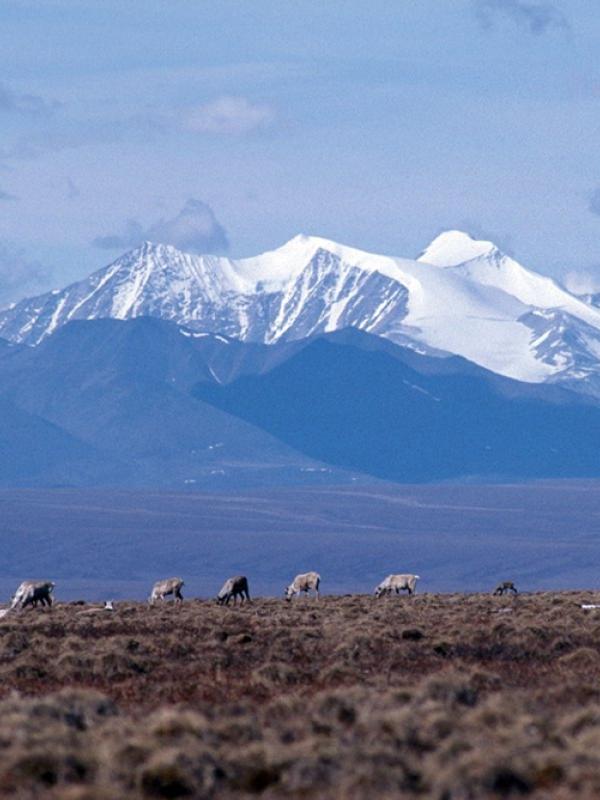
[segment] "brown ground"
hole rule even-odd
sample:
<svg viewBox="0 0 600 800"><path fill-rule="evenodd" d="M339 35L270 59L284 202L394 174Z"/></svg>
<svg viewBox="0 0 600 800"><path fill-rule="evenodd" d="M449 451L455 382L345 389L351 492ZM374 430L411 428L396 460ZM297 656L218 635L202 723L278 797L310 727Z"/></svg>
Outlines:
<svg viewBox="0 0 600 800"><path fill-rule="evenodd" d="M423 595L379 600L362 595L297 601L259 600L243 608L222 608L208 602L186 601L182 607L150 608L140 603L122 603L115 612L83 613L90 606L58 605L51 609L33 609L0 619L0 796L89 800L96 798L390 798L431 798L453 800L488 797L583 798L600 797L600 611L582 611L578 603L595 601L590 593L544 593L511 599L479 595Z"/></svg>

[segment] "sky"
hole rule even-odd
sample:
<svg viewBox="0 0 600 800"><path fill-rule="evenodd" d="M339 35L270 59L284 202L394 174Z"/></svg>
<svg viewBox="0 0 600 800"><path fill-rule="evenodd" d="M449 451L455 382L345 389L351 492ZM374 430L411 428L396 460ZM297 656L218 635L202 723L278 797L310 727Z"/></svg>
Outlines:
<svg viewBox="0 0 600 800"><path fill-rule="evenodd" d="M184 250L247 256L277 247L298 233L319 235L374 252L414 257L443 229L458 228L491 240L526 266L555 277L579 292L600 288L600 65L600 6L585 0L288 0L0 0L0 305L82 278L145 239L174 244Z"/></svg>

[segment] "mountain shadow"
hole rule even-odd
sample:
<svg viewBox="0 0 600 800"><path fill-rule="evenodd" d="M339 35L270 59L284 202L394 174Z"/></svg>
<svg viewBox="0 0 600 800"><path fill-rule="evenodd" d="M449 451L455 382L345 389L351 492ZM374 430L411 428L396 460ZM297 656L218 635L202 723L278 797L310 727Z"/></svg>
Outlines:
<svg viewBox="0 0 600 800"><path fill-rule="evenodd" d="M353 331L311 341L285 361L264 374L242 376L228 385L198 384L194 390L195 396L259 427L308 456L343 468L363 471L381 478L404 482L470 478L498 480L534 478L596 476L600 474L600 408L577 395L556 387L527 384L505 379L458 358L430 358Z"/></svg>

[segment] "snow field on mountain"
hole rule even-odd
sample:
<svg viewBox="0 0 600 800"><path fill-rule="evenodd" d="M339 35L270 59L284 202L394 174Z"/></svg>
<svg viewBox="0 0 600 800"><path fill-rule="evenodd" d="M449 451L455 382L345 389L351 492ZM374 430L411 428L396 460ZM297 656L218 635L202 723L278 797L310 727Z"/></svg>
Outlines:
<svg viewBox="0 0 600 800"><path fill-rule="evenodd" d="M322 238L299 235L275 250L250 258L237 259L181 253L174 247L147 242L85 279L60 290L22 301L0 312L0 338L35 345L70 320L151 316L174 321L197 332L210 332L251 342L271 343L302 338L347 327L359 328L420 351L459 355L498 374L529 382L600 380L600 310L565 290L548 277L532 272L501 252L491 242L475 240L461 231L447 231L436 238L417 260L376 255Z"/></svg>

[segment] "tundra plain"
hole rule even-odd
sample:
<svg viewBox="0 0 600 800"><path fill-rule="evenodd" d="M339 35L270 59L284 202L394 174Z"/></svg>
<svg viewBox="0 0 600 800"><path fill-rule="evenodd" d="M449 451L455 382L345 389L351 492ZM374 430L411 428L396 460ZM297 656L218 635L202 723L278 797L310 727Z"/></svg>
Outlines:
<svg viewBox="0 0 600 800"><path fill-rule="evenodd" d="M228 494L71 490L8 490L0 492L5 560L0 589L6 602L24 577L55 580L54 607L32 609L0 618L0 795L19 799L112 800L116 798L307 798L476 800L483 797L596 798L600 793L600 611L579 606L600 603L597 522L600 517L600 491L596 481L504 486L365 486L251 491ZM252 604L225 608L199 598L214 597L227 575L248 574ZM386 574L409 570L421 575L416 596L376 598L369 594ZM310 568L321 572L323 597L284 601L282 592L296 574ZM144 603L155 580L173 575L185 578L183 605ZM514 580L521 592L517 597L491 597L491 591L501 580ZM114 598L116 611L102 611L98 601Z"/></svg>
<svg viewBox="0 0 600 800"><path fill-rule="evenodd" d="M55 597L60 600L146 599L155 581L178 575L185 580L184 597L214 597L227 577L238 574L248 576L251 594L280 596L296 574L314 569L322 576L322 593L370 593L387 574L408 572L420 575L419 592L488 591L500 580L514 580L520 590L582 589L600 586L598 568L599 558L600 483L596 481L559 481L510 485L408 485L384 484L212 492L187 492L62 489L0 490L0 515L5 556L0 573L0 599L7 600L23 579L44 579L56 581Z"/></svg>
<svg viewBox="0 0 600 800"><path fill-rule="evenodd" d="M260 599L239 607L220 607L210 601L187 600L181 605L122 602L111 613L86 604L62 603L5 616L0 622L0 795L24 799L97 800L108 798L365 798L435 798L439 800L517 797L546 798L596 798L600 789L600 610L584 611L579 604L599 602L600 592L558 592L502 597L480 594L418 594L412 598L357 595L296 600Z"/></svg>

